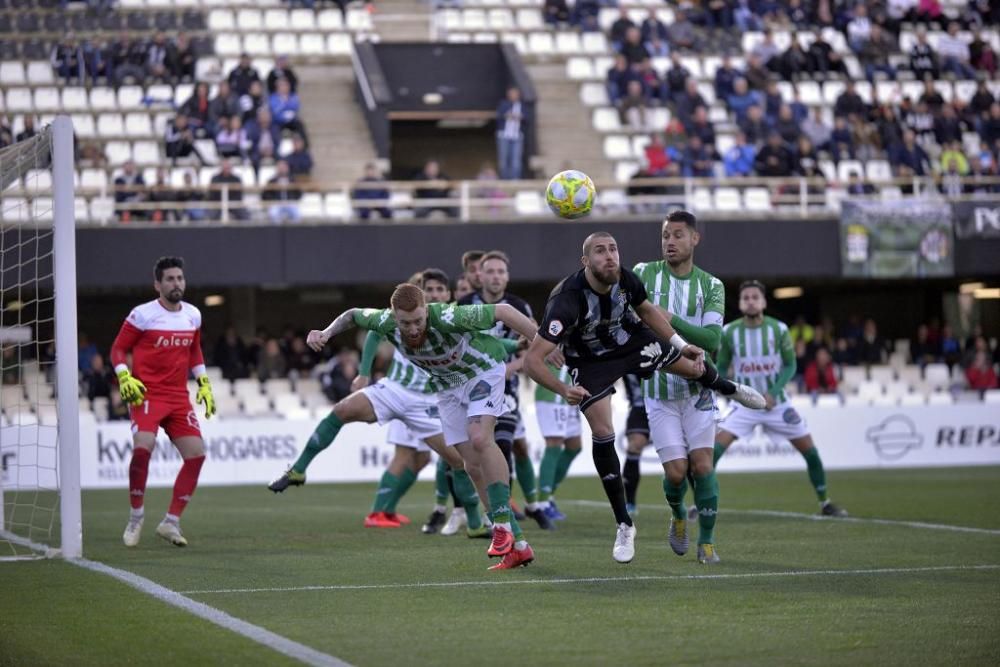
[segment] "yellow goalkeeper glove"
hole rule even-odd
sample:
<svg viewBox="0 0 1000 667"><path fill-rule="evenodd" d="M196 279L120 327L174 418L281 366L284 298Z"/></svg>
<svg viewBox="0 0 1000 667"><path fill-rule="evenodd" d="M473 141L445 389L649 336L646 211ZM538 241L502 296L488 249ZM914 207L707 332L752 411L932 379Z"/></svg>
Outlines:
<svg viewBox="0 0 1000 667"><path fill-rule="evenodd" d="M210 419L216 412L216 407L209 378L206 374L197 379L199 387L196 396L196 403L205 405L205 418Z"/></svg>
<svg viewBox="0 0 1000 667"><path fill-rule="evenodd" d="M140 380L131 375L128 368L118 372L118 374L120 395L124 403L136 406L143 404L146 388Z"/></svg>

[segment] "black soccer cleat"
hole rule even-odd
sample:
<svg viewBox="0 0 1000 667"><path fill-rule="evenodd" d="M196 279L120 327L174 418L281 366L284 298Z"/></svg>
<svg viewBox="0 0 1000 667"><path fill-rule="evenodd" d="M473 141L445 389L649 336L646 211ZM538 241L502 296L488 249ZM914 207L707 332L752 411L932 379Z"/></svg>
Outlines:
<svg viewBox="0 0 1000 667"><path fill-rule="evenodd" d="M842 518L848 516L848 512L844 509L839 507L831 502L826 502L821 509L821 515L825 516Z"/></svg>
<svg viewBox="0 0 1000 667"><path fill-rule="evenodd" d="M422 527L422 534L436 534L445 523L446 521L446 515L443 511L434 510L429 516L426 523Z"/></svg>
<svg viewBox="0 0 1000 667"><path fill-rule="evenodd" d="M526 509L526 516L536 521L539 527L544 530L555 530L556 526L555 525L546 514L544 510L540 508L534 509Z"/></svg>
<svg viewBox="0 0 1000 667"><path fill-rule="evenodd" d="M275 493L281 493L290 486L300 486L305 484L306 478L305 473L298 473L291 469L288 470L268 485L268 489Z"/></svg>

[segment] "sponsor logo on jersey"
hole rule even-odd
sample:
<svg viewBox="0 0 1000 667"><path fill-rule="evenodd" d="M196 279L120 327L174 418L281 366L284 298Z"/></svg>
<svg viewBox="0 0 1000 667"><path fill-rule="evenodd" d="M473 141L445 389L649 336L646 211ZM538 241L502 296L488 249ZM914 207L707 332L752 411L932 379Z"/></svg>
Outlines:
<svg viewBox="0 0 1000 667"><path fill-rule="evenodd" d="M457 349L447 356L433 359L427 359L423 358L419 359L412 359L413 363L423 366L429 366L433 367L450 365L458 360L463 353L463 349Z"/></svg>
<svg viewBox="0 0 1000 667"><path fill-rule="evenodd" d="M560 320L552 320L549 325L548 330L549 334L553 336L557 336L563 331L564 327Z"/></svg>
<svg viewBox="0 0 1000 667"><path fill-rule="evenodd" d="M158 336L153 346L154 348L177 347L187 347L193 344L193 336L190 334L173 334L169 336Z"/></svg>
<svg viewBox="0 0 1000 667"><path fill-rule="evenodd" d="M767 361L763 362L751 360L741 360L739 363L738 374L763 373L770 374L778 372L779 364L775 361Z"/></svg>

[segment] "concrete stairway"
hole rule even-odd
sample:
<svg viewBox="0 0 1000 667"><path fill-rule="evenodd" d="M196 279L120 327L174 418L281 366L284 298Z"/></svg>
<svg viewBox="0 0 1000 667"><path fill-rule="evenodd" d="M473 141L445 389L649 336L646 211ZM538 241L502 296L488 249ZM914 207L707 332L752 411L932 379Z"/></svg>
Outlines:
<svg viewBox="0 0 1000 667"><path fill-rule="evenodd" d="M613 163L603 156L603 136L592 127L590 110L581 103L579 83L566 78L564 62L540 64L529 64L528 69L534 82L538 98L537 111L537 129L538 149L533 166L547 176L567 168L582 170L596 181L610 181L613 177Z"/></svg>

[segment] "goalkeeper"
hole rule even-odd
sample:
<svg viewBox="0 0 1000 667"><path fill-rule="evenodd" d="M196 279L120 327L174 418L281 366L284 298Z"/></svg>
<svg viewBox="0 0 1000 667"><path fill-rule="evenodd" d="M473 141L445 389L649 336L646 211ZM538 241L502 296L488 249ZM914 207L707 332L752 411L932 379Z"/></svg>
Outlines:
<svg viewBox="0 0 1000 667"><path fill-rule="evenodd" d="M180 517L196 488L205 453L204 443L196 414L190 402L187 386L188 370L198 379L196 402L204 405L206 419L215 414L215 404L201 349L201 313L196 307L182 300L185 288L182 257L161 257L154 266L154 286L159 298L135 307L124 322L112 346L111 359L118 377L121 397L130 407L134 447L129 469L129 487L132 510L123 537L126 547L138 546L144 517L144 497L150 459L156 444L156 435L161 425L184 460L177 475L168 512L156 530L157 535L179 548L188 544L179 527ZM133 357L132 370L127 364L129 352Z"/></svg>

